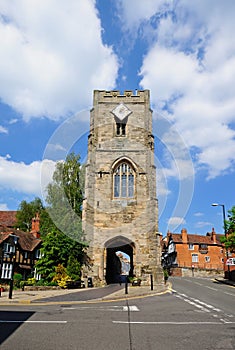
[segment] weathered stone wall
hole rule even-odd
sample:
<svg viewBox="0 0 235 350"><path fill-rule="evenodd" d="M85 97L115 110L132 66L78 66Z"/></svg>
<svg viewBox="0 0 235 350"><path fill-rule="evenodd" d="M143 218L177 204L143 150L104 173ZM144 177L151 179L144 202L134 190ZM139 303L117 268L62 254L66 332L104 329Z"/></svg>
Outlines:
<svg viewBox="0 0 235 350"><path fill-rule="evenodd" d="M88 140L88 157L86 171L85 199L83 206L83 228L90 245L88 253L93 263L93 269L88 273L101 280L105 277L105 264L104 249L106 242L112 238L122 236L134 243L134 271L136 275L143 276L154 272L155 280L162 281L161 264L160 241L158 235L158 208L156 196L156 170L154 164L154 140L152 134L152 111L150 110L149 91L145 90L134 94L130 91L125 91L123 95L116 91L94 91L94 106L91 112L90 133ZM135 172L135 194L133 199L118 199L113 197L113 170L116 163L122 160L129 161ZM128 117L125 136L116 136L116 120L112 112L121 102L132 112Z"/></svg>

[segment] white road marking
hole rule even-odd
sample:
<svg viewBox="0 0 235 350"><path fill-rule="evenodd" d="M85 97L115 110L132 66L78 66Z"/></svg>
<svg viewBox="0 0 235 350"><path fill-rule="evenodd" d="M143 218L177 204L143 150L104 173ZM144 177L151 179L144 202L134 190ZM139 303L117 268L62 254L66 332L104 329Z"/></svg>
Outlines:
<svg viewBox="0 0 235 350"><path fill-rule="evenodd" d="M194 322L190 321L178 322L168 321L170 322L158 321L112 321L113 323L118 324L142 324L157 325L161 324L174 325L205 325L203 324L212 325L222 325L225 323L235 323L235 322L226 322L226 321L221 319L221 322L210 321L206 322Z"/></svg>
<svg viewBox="0 0 235 350"><path fill-rule="evenodd" d="M227 320L223 319L221 319L219 320L225 324L231 324L235 323L235 322L234 322Z"/></svg>
<svg viewBox="0 0 235 350"><path fill-rule="evenodd" d="M203 305L208 308L213 310L214 311L218 312L222 312L220 309L216 308L213 306L209 304L203 302L197 299L194 299L194 300L202 305Z"/></svg>
<svg viewBox="0 0 235 350"><path fill-rule="evenodd" d="M204 302L197 299L192 298L185 295L186 294L179 293L175 290L171 290L176 293L175 296L194 306L204 311L205 312L210 312L210 310L212 310L216 312L222 312L222 310Z"/></svg>
<svg viewBox="0 0 235 350"><path fill-rule="evenodd" d="M202 286L204 285L198 282L193 282L196 284L200 286Z"/></svg>
<svg viewBox="0 0 235 350"><path fill-rule="evenodd" d="M204 286L207 288L215 291L218 291L218 289L208 286Z"/></svg>
<svg viewBox="0 0 235 350"><path fill-rule="evenodd" d="M25 320L0 320L0 323L35 323L39 324L37 323L44 324L64 324L68 322L66 321L41 321Z"/></svg>
<svg viewBox="0 0 235 350"><path fill-rule="evenodd" d="M211 311L207 309L201 305L198 304L186 298L181 296L181 295L176 294L175 296L180 299L183 300L188 303L192 305L197 308L198 308L203 311L205 312L209 312Z"/></svg>
<svg viewBox="0 0 235 350"><path fill-rule="evenodd" d="M139 311L138 307L134 305L132 306L123 306L123 311Z"/></svg>
<svg viewBox="0 0 235 350"><path fill-rule="evenodd" d="M61 309L66 310L81 310L86 309L104 311L115 311L120 312L125 311L125 312L129 311L133 312L131 311L137 312L135 311L140 311L137 306L133 305L129 306L117 306L113 305L115 306L99 306L101 307L95 306L87 306L69 307L64 307Z"/></svg>
<svg viewBox="0 0 235 350"><path fill-rule="evenodd" d="M226 292L223 293L231 296L235 296L234 294Z"/></svg>

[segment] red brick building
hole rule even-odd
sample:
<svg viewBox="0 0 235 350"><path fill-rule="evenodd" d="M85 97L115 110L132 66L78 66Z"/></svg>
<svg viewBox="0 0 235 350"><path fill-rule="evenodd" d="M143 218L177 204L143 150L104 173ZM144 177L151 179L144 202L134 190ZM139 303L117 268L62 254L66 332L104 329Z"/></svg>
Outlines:
<svg viewBox="0 0 235 350"><path fill-rule="evenodd" d="M221 234L217 234L212 228L212 232L208 233L204 236L195 234L188 234L186 229L182 229L180 233L174 233L168 232L166 237L164 238L162 247L163 251L163 264L167 267L176 267L180 269L187 268L198 270L198 269L212 271L223 272L225 267L226 253L223 245L220 241Z"/></svg>

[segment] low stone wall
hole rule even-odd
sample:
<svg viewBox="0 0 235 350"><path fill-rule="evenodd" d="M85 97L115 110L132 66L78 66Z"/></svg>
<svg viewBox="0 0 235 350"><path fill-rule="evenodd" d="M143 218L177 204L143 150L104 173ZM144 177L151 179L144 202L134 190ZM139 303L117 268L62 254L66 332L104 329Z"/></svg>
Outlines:
<svg viewBox="0 0 235 350"><path fill-rule="evenodd" d="M38 291L53 290L61 290L61 287L57 286L24 286L24 291Z"/></svg>
<svg viewBox="0 0 235 350"><path fill-rule="evenodd" d="M179 267L175 268L171 268L171 270L170 271L172 276L183 277L193 277L191 276L198 277L224 277L224 271L222 270L205 269L193 268L195 269L184 267Z"/></svg>

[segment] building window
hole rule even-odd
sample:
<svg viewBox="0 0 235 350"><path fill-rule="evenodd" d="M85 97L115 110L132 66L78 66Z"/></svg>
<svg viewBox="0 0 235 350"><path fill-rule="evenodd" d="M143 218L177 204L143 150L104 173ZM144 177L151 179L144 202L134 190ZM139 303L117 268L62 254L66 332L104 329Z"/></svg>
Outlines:
<svg viewBox="0 0 235 350"><path fill-rule="evenodd" d="M116 169L115 168L113 181L114 183L114 198L133 198L134 196L134 172L132 168L129 164L125 163L121 163Z"/></svg>
<svg viewBox="0 0 235 350"><path fill-rule="evenodd" d="M210 257L209 256L205 256L205 262L210 262Z"/></svg>
<svg viewBox="0 0 235 350"><path fill-rule="evenodd" d="M192 254L192 261L193 263L197 263L198 261L198 254Z"/></svg>
<svg viewBox="0 0 235 350"><path fill-rule="evenodd" d="M125 136L126 134L126 124L122 123L116 123L116 135L119 136Z"/></svg>
<svg viewBox="0 0 235 350"><path fill-rule="evenodd" d="M11 279L12 275L12 264L7 263L3 263L2 266L1 280L2 279Z"/></svg>
<svg viewBox="0 0 235 350"><path fill-rule="evenodd" d="M14 253L15 251L15 246L12 245L8 243L4 243L3 248L4 252L7 253Z"/></svg>
<svg viewBox="0 0 235 350"><path fill-rule="evenodd" d="M207 250L208 248L207 244L200 244L200 249Z"/></svg>
<svg viewBox="0 0 235 350"><path fill-rule="evenodd" d="M35 252L35 258L38 259L42 257L42 255L40 249L37 249Z"/></svg>
<svg viewBox="0 0 235 350"><path fill-rule="evenodd" d="M188 249L190 250L194 250L194 244L190 243L189 242Z"/></svg>

